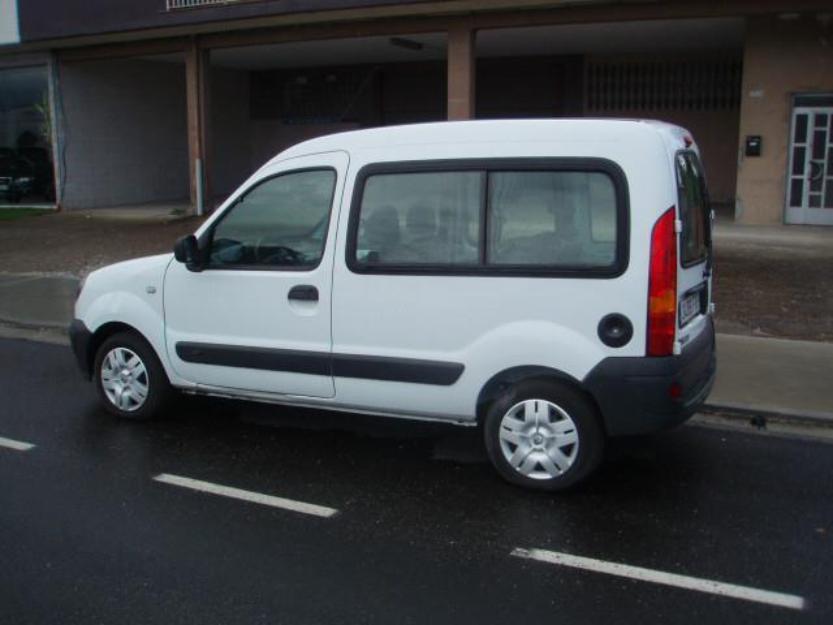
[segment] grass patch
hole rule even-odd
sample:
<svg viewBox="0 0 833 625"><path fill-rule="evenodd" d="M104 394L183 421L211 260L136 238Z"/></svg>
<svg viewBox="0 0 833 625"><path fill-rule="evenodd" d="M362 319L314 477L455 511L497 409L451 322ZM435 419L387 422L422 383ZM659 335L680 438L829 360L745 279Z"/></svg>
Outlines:
<svg viewBox="0 0 833 625"><path fill-rule="evenodd" d="M0 207L0 222L7 221L12 221L23 217L32 216L37 216L55 212L51 209L47 209L26 207Z"/></svg>

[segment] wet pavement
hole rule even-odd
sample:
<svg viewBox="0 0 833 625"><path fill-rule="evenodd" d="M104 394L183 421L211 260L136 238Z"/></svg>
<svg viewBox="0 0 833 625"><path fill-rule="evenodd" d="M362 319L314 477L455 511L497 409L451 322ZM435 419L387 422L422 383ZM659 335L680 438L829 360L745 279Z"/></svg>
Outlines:
<svg viewBox="0 0 833 625"><path fill-rule="evenodd" d="M67 347L0 339L0 437L35 445L26 451L0 445L0 623L501 623L526 621L568 623L829 623L833 618L833 448L829 443L689 426L661 435L613 443L602 470L580 490L560 496L527 492L503 483L485 461L477 431L352 415L185 397L166 420L141 424L114 421L98 407L92 386L80 380ZM514 557L515 549L539 549L789 595L805 602L802 610ZM336 515L321 517L178 487L152 479L162 473L336 509Z"/></svg>

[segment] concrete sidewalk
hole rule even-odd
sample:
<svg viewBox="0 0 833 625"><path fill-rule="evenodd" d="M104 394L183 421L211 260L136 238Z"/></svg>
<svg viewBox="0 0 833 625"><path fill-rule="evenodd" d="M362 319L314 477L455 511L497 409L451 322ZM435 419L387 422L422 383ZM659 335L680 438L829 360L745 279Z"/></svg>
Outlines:
<svg viewBox="0 0 833 625"><path fill-rule="evenodd" d="M718 370L716 383L708 400L709 407L720 409L738 410L784 416L828 420L833 424L833 343L776 339L723 334L718 334L717 347Z"/></svg>
<svg viewBox="0 0 833 625"><path fill-rule="evenodd" d="M833 422L833 343L788 340L724 334L717 334L718 368L717 381L708 401L709 408L717 411L753 413ZM78 282L76 278L61 275L13 274L0 275L0 323L35 329L65 330L71 319Z"/></svg>
<svg viewBox="0 0 833 625"><path fill-rule="evenodd" d="M741 224L728 220L717 220L714 225L713 236L716 246L737 245L751 245L773 247L779 247L792 252L801 252L812 251L830 255L833 247L833 229L828 226L788 225L751 225Z"/></svg>
<svg viewBox="0 0 833 625"><path fill-rule="evenodd" d="M71 319L79 282L78 278L72 276L33 274L0 274L0 322L36 329L44 328L53 329L66 329Z"/></svg>

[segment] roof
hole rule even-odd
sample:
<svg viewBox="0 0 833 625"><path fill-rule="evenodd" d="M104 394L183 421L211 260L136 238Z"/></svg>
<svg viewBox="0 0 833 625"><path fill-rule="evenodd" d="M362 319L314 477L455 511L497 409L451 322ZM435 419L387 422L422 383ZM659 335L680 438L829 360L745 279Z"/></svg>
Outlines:
<svg viewBox="0 0 833 625"><path fill-rule="evenodd" d="M665 142L679 142L690 133L683 128L664 122L649 120L575 118L577 119L536 119L484 120L424 123L357 130L328 135L305 141L289 148L275 157L271 162L308 154L340 150L347 151L421 145L456 143L547 142L559 141L570 142L618 142L661 137Z"/></svg>

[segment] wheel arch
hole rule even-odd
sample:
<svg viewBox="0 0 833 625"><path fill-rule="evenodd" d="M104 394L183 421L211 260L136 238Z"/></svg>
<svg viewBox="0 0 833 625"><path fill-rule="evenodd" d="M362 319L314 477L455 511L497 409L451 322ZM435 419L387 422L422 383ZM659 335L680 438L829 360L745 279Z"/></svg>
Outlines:
<svg viewBox="0 0 833 625"><path fill-rule="evenodd" d="M595 409L598 416L600 426L605 430L605 422L598 403L595 398L581 382L572 376L560 370L550 367L539 365L525 365L508 368L492 376L481 389L478 395L476 407L476 419L478 425L482 425L488 408L500 395L513 385L523 381L534 380L555 381L568 386L580 393L590 402Z"/></svg>
<svg viewBox="0 0 833 625"><path fill-rule="evenodd" d="M136 336L146 343L146 344L159 359L159 354L147 337L142 334L137 328L126 323L117 321L111 321L103 324L96 329L92 334L87 347L84 364L85 368L84 372L88 378L92 379L96 355L99 349L104 342L111 337L121 332L127 332Z"/></svg>

